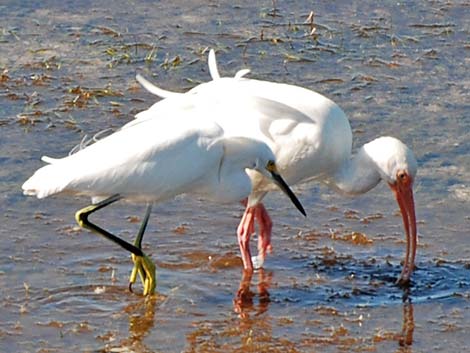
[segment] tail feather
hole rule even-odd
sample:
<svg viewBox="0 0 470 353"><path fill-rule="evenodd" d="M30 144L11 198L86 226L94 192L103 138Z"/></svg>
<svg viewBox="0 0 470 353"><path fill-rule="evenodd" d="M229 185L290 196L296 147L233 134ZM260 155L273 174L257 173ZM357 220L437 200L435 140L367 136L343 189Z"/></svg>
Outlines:
<svg viewBox="0 0 470 353"><path fill-rule="evenodd" d="M215 80L220 79L221 77L218 70L215 52L214 49L211 49L208 56L208 65L210 74L212 79Z"/></svg>
<svg viewBox="0 0 470 353"><path fill-rule="evenodd" d="M42 155L41 160L46 163L51 164L57 163L60 159L61 158L56 158L45 156L43 156Z"/></svg>
<svg viewBox="0 0 470 353"><path fill-rule="evenodd" d="M249 69L242 69L240 70L235 74L234 78L239 79L250 73L252 71Z"/></svg>
<svg viewBox="0 0 470 353"><path fill-rule="evenodd" d="M40 199L63 191L67 186L70 180L69 173L67 169L57 163L53 163L54 160L46 157L45 160L52 163L39 169L22 185L23 193L30 196L35 196Z"/></svg>
<svg viewBox="0 0 470 353"><path fill-rule="evenodd" d="M161 98L167 98L169 97L181 95L181 93L174 92L162 89L163 88L158 87L149 81L139 74L136 74L136 79L143 87L145 89L152 94L157 96Z"/></svg>

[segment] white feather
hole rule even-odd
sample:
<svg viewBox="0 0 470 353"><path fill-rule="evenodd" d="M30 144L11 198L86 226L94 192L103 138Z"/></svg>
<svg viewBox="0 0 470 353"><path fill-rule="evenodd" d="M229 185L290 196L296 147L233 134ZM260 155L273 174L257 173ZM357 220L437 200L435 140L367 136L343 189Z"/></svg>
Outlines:
<svg viewBox="0 0 470 353"><path fill-rule="evenodd" d="M162 89L151 83L142 76L139 74L136 75L136 80L150 93L162 98L166 98L174 96L181 95L181 93L174 92Z"/></svg>
<svg viewBox="0 0 470 353"><path fill-rule="evenodd" d="M215 80L220 79L220 75L218 69L216 59L215 52L212 48L209 52L208 59L208 65L210 74L212 79Z"/></svg>

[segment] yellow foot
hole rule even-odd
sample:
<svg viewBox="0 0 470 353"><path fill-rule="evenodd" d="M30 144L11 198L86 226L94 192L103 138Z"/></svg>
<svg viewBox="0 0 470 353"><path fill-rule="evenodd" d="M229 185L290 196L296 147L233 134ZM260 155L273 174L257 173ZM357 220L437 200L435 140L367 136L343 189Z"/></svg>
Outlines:
<svg viewBox="0 0 470 353"><path fill-rule="evenodd" d="M143 256L138 256L131 254L132 259L134 263L134 267L131 273L130 278L129 288L132 292L132 286L135 282L138 274L143 284L143 296L155 294L156 282L156 268L154 264L148 256L144 254Z"/></svg>

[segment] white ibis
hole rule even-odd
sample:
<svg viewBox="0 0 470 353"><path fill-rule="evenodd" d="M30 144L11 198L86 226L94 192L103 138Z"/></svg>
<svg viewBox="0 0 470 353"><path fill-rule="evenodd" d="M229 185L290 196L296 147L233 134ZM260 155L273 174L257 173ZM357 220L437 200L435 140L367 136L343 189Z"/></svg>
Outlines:
<svg viewBox="0 0 470 353"><path fill-rule="evenodd" d="M142 237L149 218L152 203L161 202L183 193L194 194L218 202L239 202L252 192L252 184L246 168L256 170L281 188L289 197L300 211L305 214L301 204L278 173L273 152L264 142L247 137L227 136L222 128L204 112L189 104L171 108L171 117L141 121L134 120L116 132L67 157L59 159L42 157L49 164L39 169L22 186L25 194L42 198L57 194L74 194L92 196L95 202L75 213L78 224L103 236L130 251L135 265L131 275L130 287L139 273L144 285L144 295L153 293L156 285L154 264L141 250ZM88 215L120 199L143 202L149 205L134 246L89 221Z"/></svg>
<svg viewBox="0 0 470 353"><path fill-rule="evenodd" d="M225 105L227 111L238 111L236 120L225 114L213 117L227 133L259 139L267 143L276 155L278 167L290 185L315 180L323 183L341 193L352 195L362 194L372 189L383 179L394 193L403 218L406 237L406 253L402 271L398 283L408 283L414 267L417 242L417 233L412 186L417 172L417 162L411 150L399 140L393 137L379 137L363 146L352 156L352 133L348 119L338 104L318 93L298 86L244 78L250 70L241 70L232 78L227 77L221 78L218 72L213 49L209 56L209 68L213 81L201 84L186 93L174 93L159 88L138 75L137 80L149 91L163 98L171 96L171 100L163 99L137 118L143 120L152 118L153 112L185 95L190 95L203 106ZM245 269L251 270L262 265L267 252L271 251L271 238L272 222L261 201L266 193L272 190L271 183L258 173L249 172L253 182L253 191L237 232ZM249 239L254 230L255 219L259 225L258 246L258 257L250 257Z"/></svg>

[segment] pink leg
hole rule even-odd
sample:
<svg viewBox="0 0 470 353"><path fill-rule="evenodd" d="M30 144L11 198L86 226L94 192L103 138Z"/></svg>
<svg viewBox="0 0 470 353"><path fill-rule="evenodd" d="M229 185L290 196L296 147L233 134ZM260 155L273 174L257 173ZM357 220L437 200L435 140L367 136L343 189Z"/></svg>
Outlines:
<svg viewBox="0 0 470 353"><path fill-rule="evenodd" d="M263 263L266 253L270 253L272 250L271 240L272 226L272 221L267 211L262 203L260 203L252 207L246 209L237 230L238 239L243 263L245 269L251 271L253 270L253 265L250 248L250 239L255 230L254 225L255 219L257 222L259 227L258 244L258 262ZM246 200L241 203L246 204Z"/></svg>
<svg viewBox="0 0 470 353"><path fill-rule="evenodd" d="M256 205L255 218L257 221L259 227L258 244L258 253L263 261L267 253L271 253L272 251L271 239L272 229L272 221L267 211L262 203Z"/></svg>
<svg viewBox="0 0 470 353"><path fill-rule="evenodd" d="M250 238L254 231L254 225L255 211L254 207L247 207L243 215L240 223L237 230L238 241L242 258L244 269L249 271L253 271L253 266L251 257L250 246Z"/></svg>

